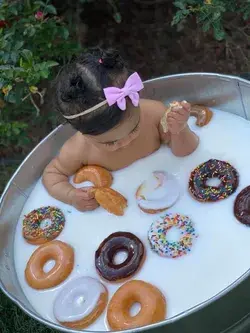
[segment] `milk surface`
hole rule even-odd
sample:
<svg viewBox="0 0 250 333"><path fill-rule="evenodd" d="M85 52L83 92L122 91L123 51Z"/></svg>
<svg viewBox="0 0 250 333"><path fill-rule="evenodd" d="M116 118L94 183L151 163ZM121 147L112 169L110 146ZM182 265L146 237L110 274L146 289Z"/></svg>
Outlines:
<svg viewBox="0 0 250 333"><path fill-rule="evenodd" d="M120 231L132 232L142 240L146 249L146 259L142 269L132 278L140 279L153 284L159 288L166 297L168 310L167 318L174 316L212 297L232 283L250 268L250 262L245 254L250 252L250 229L237 221L233 214L233 204L236 196L245 186L250 185L250 176L248 158L250 135L250 122L234 115L214 109L214 116L210 124L202 128L195 127L195 118L190 118L190 127L200 136L200 144L198 148L192 155L182 158L175 157L167 147L163 147L155 153L122 170L113 173L114 179L113 188L123 194L128 200L128 206L123 217L117 217L100 208L92 212L79 212L72 207L56 200L49 195L39 180L26 203L17 226L14 245L15 249L15 261L16 271L22 288L27 298L38 313L43 317L56 323L53 313L53 304L57 294L67 282L77 277L86 276L100 279L95 269L94 254L100 243L113 232ZM147 234L150 225L159 215L148 215L140 211L136 204L135 193L139 185L155 170L164 170L175 175L179 182L181 194L177 202L168 212L186 214L191 218L199 235L192 248L190 254L176 259L162 258L150 250ZM24 215L34 209L48 205L57 206L64 212L66 219L65 227L58 239L71 245L75 251L75 265L73 271L66 281L57 287L52 289L41 291L34 290L27 285L24 274L26 265L31 255L38 247L26 243L22 236L22 222ZM240 176L240 183L236 193L224 200L214 203L200 203L194 200L188 192L188 181L190 173L197 165L211 158L219 159L230 162L238 171ZM100 331L108 330L105 313L87 330ZM103 282L109 291L109 300L121 284Z"/></svg>

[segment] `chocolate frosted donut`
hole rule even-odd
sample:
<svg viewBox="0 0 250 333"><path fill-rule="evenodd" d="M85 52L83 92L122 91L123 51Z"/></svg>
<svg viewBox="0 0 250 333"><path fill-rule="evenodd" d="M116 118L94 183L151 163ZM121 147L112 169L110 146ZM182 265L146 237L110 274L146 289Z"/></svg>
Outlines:
<svg viewBox="0 0 250 333"><path fill-rule="evenodd" d="M250 226L250 186L248 186L242 190L237 196L234 205L234 214L238 221L245 225Z"/></svg>
<svg viewBox="0 0 250 333"><path fill-rule="evenodd" d="M127 232L115 232L106 238L100 245L95 254L95 265L98 272L104 279L115 282L131 277L139 269L143 262L145 250L143 244L138 237L131 233ZM119 264L114 264L114 258L116 254L121 251L125 251L127 253L127 257L125 261Z"/></svg>
<svg viewBox="0 0 250 333"><path fill-rule="evenodd" d="M234 193L238 186L239 178L237 170L231 165L227 162L215 159L211 159L201 164L191 172L189 183L189 190L193 197L197 200L203 202L213 202L224 199ZM207 185L207 181L212 178L219 178L220 182L219 186L211 186Z"/></svg>

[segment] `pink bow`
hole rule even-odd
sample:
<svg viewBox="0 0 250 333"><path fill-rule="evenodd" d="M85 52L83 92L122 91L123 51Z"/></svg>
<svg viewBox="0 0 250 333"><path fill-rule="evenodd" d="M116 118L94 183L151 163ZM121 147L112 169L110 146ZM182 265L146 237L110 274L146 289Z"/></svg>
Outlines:
<svg viewBox="0 0 250 333"><path fill-rule="evenodd" d="M117 103L118 107L122 110L126 110L126 101L125 97L129 96L133 105L136 107L139 105L139 96L138 92L144 88L144 86L140 77L137 72L136 72L129 76L129 77L126 82L124 87L122 88L112 87L104 88L104 94L108 103L109 107Z"/></svg>

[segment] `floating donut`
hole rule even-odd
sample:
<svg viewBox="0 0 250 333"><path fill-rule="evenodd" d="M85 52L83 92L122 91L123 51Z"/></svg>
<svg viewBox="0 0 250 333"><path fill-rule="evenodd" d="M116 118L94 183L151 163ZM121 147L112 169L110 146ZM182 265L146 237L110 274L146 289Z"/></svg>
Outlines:
<svg viewBox="0 0 250 333"><path fill-rule="evenodd" d="M52 240L59 236L64 227L65 223L65 217L62 211L56 207L46 206L32 211L27 215L25 217L23 221L23 228L22 230L23 236L28 243L36 245L42 244ZM42 223L47 221L47 219L49 223L43 229Z"/></svg>
<svg viewBox="0 0 250 333"><path fill-rule="evenodd" d="M118 192L110 188L106 188L102 187L104 188L94 188L93 190L95 194L95 198L99 205L106 210L111 213L118 216L122 216L124 215L124 211L127 206L127 199Z"/></svg>
<svg viewBox="0 0 250 333"><path fill-rule="evenodd" d="M222 161L215 159L211 159L201 164L192 171L189 180L189 190L192 196L197 200L203 202L213 202L227 198L229 196L235 192L238 186L239 180L239 176L237 170L231 165L227 162ZM217 178L221 181L219 186L211 186L207 185L207 181L213 178Z"/></svg>
<svg viewBox="0 0 250 333"><path fill-rule="evenodd" d="M84 329L93 323L103 312L107 304L108 298L108 293L106 287L102 283L95 279L90 277L80 277L68 282L62 290L57 296L55 300L53 309L55 318L60 322L60 324L73 329Z"/></svg>
<svg viewBox="0 0 250 333"><path fill-rule="evenodd" d="M245 225L250 226L250 186L248 186L245 188L238 194L234 203L234 214L238 221Z"/></svg>
<svg viewBox="0 0 250 333"><path fill-rule="evenodd" d="M87 181L91 182L96 187L110 187L112 183L113 179L112 174L107 170L99 166L87 165L89 166L84 166L75 173L74 180L73 180L75 184L78 184Z"/></svg>
<svg viewBox="0 0 250 333"><path fill-rule="evenodd" d="M74 265L74 252L73 248L69 245L61 241L55 240L44 244L37 248L30 258L27 264L25 271L25 277L28 284L31 287L38 290L51 288L56 286L63 282L70 274L72 272ZM55 260L55 264L53 268L47 273L43 270L45 263L51 260Z"/></svg>
<svg viewBox="0 0 250 333"><path fill-rule="evenodd" d="M194 241L198 236L196 232L192 222L189 217L178 214L173 214L169 213L159 219L155 222L153 222L148 232L148 239L152 250L162 257L175 258L188 254L191 250ZM179 241L169 241L167 238L167 232L173 227L180 229L181 237Z"/></svg>
<svg viewBox="0 0 250 333"><path fill-rule="evenodd" d="M144 261L145 255L145 250L143 244L138 237L131 233L127 232L115 232L109 236L101 243L99 247L95 253L95 265L98 272L104 279L110 281L115 282L119 282L130 277L135 274L142 265ZM114 263L114 258L116 254L121 251L126 251L127 255L126 259L123 263L117 264Z"/></svg>
<svg viewBox="0 0 250 333"><path fill-rule="evenodd" d="M180 193L179 186L178 182L174 176L163 171L154 171L151 175L148 180L144 181L137 190L136 195L137 202L140 209L145 212L151 214L155 214L163 211L174 205L178 198Z"/></svg>
<svg viewBox="0 0 250 333"><path fill-rule="evenodd" d="M165 298L158 288L157 288L151 284L138 280L132 280L121 286L115 293L110 301L107 311L107 320L109 325L112 330L125 330L152 324L164 320L166 316L166 302ZM130 312L131 306L138 302L141 306L141 310L135 316L131 316Z"/></svg>
<svg viewBox="0 0 250 333"><path fill-rule="evenodd" d="M196 119L196 125L200 127L202 127L206 125L210 122L213 115L213 112L208 108L204 106L200 105L192 105L191 108L190 116L194 116Z"/></svg>

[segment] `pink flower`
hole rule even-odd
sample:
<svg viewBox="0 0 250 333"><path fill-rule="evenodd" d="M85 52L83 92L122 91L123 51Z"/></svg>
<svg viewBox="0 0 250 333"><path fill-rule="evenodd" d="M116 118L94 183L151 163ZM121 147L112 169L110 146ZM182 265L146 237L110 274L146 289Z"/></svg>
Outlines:
<svg viewBox="0 0 250 333"><path fill-rule="evenodd" d="M35 15L35 18L38 20L43 20L44 16L44 13L42 11L38 11Z"/></svg>

